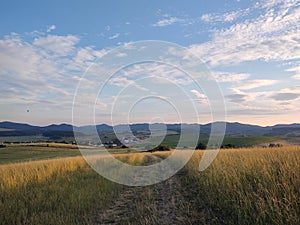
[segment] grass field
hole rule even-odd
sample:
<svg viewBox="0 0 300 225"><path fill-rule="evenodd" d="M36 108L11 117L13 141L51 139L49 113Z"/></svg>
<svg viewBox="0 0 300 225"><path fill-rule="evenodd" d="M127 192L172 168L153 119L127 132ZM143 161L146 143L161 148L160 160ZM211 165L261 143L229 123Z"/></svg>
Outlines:
<svg viewBox="0 0 300 225"><path fill-rule="evenodd" d="M24 145L8 145L4 148L0 148L0 164L4 164L8 163L28 161L54 158L58 158L72 156L78 156L80 155L80 151L74 146L70 145L48 144L44 143L46 144Z"/></svg>
<svg viewBox="0 0 300 225"><path fill-rule="evenodd" d="M300 224L299 212L300 200L300 147L286 147L273 149L251 148L247 149L221 150L218 156L209 168L202 172L198 171L199 160L204 152L197 150L189 163L178 173L171 178L158 184L145 187L128 187L114 183L105 179L92 170L80 156L0 165L0 224L278 224ZM120 154L116 156L121 160L129 163L142 165L151 162L155 162L168 155L168 153L152 153Z"/></svg>
<svg viewBox="0 0 300 225"><path fill-rule="evenodd" d="M58 158L76 156L82 155L77 146L70 144L48 143L31 143L29 144L9 144L4 148L0 148L0 165L3 164L21 162ZM81 150L87 153L93 154L94 153L105 152L96 147L86 146L80 146ZM111 149L106 150L113 154L119 154L135 152L134 150L128 149L116 148Z"/></svg>
<svg viewBox="0 0 300 225"><path fill-rule="evenodd" d="M261 136L236 137L225 136L223 141L223 145L232 144L238 147L249 147L255 145L280 141L284 138L277 137ZM164 140L164 144L169 145L167 146L175 147L177 144L180 137L180 135L176 134L178 135L168 135ZM199 141L203 143L207 143L208 141L208 135L201 134L199 138ZM191 137L187 136L185 141L188 143L184 144L190 148L189 143L191 143L192 142L194 137L192 135Z"/></svg>
<svg viewBox="0 0 300 225"><path fill-rule="evenodd" d="M183 178L184 184L189 188L191 196L194 196L194 206L204 210L207 217L205 220L209 225L212 220L217 224L300 224L299 210L300 202L300 147L288 147L290 148L268 149L257 148L253 149L229 150L223 150L209 168L201 173L197 171L197 167L201 153L196 154L186 167L185 169L187 176Z"/></svg>

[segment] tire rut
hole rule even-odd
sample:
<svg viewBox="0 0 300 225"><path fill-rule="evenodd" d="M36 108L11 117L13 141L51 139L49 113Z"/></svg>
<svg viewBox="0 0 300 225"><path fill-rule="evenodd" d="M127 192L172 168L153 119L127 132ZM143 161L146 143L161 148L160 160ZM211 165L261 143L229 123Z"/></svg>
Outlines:
<svg viewBox="0 0 300 225"><path fill-rule="evenodd" d="M96 220L94 224L100 224L104 225L113 224L168 224L198 224L193 219L193 209L189 203L182 194L184 189L181 185L180 180L176 177L181 175L179 173L165 181L157 184L145 187L124 187L124 189L119 196L108 209L103 212L96 215ZM151 160L146 160L150 163L158 160L159 156L151 155Z"/></svg>

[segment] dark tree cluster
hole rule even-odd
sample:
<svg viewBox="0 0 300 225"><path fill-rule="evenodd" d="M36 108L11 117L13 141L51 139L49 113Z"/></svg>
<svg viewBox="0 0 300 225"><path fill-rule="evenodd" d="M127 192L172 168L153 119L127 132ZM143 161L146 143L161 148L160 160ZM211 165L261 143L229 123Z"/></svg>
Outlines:
<svg viewBox="0 0 300 225"><path fill-rule="evenodd" d="M221 149L225 149L238 148L233 144L229 144L231 143L224 145L221 146Z"/></svg>
<svg viewBox="0 0 300 225"><path fill-rule="evenodd" d="M204 144L200 142L199 142L196 147L195 149L198 150L205 150L207 148L206 144Z"/></svg>

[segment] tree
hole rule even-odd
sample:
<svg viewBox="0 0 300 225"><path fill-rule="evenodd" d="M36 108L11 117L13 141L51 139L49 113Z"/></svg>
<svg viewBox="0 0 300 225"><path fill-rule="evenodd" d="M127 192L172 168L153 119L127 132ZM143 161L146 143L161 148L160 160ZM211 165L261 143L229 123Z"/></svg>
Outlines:
<svg viewBox="0 0 300 225"><path fill-rule="evenodd" d="M198 149L203 150L207 148L208 147L204 144L200 142L199 142L196 147L195 149Z"/></svg>
<svg viewBox="0 0 300 225"><path fill-rule="evenodd" d="M231 143L224 145L221 146L222 150L223 148L226 149L235 148L237 147L233 144L229 144Z"/></svg>
<svg viewBox="0 0 300 225"><path fill-rule="evenodd" d="M170 149L170 147L166 145L162 144L161 144L157 146L147 151L150 151L148 152L162 151L169 151Z"/></svg>

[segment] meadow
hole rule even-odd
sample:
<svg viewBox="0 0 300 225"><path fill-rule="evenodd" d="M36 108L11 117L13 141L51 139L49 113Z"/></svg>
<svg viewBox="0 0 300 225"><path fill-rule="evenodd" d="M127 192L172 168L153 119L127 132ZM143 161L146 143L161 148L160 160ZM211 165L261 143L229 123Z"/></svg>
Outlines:
<svg viewBox="0 0 300 225"><path fill-rule="evenodd" d="M145 187L129 187L114 183L102 177L90 168L81 156L67 157L53 159L14 163L8 163L0 165L0 224L279 224L300 224L299 212L300 200L300 147L291 146L279 148L250 148L221 150L219 154L209 168L202 172L198 171L199 161L204 151L196 151L187 165L175 175L169 179L158 184ZM153 153L132 153L115 155L119 159L134 165L142 165L150 162L154 162L168 156L169 152L157 152Z"/></svg>

